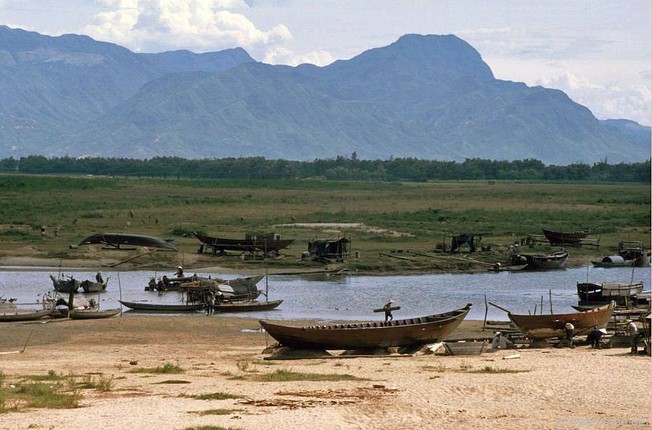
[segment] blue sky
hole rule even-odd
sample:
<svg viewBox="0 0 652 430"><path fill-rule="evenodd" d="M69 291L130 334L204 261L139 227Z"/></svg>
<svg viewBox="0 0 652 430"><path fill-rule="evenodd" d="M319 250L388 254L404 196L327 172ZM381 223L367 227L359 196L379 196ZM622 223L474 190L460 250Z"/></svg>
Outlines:
<svg viewBox="0 0 652 430"><path fill-rule="evenodd" d="M337 59L348 59L366 50L390 44L404 34L455 34L476 48L497 78L563 90L574 100L586 106L600 119L627 118L649 126L651 121L651 30L652 16L650 0L500 0L139 0L0 0L0 24L55 36L68 33L85 34L95 39L119 44L137 52L157 52L180 49L203 52L243 46L255 59L268 63L296 65L303 62L325 65Z"/></svg>

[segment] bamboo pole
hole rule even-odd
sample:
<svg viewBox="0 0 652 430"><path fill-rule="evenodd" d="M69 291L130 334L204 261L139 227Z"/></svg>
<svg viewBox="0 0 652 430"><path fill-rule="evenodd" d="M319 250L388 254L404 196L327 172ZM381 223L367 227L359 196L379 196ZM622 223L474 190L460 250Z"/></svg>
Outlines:
<svg viewBox="0 0 652 430"><path fill-rule="evenodd" d="M485 293L484 297L485 307L485 311L483 323L483 331L485 330L486 326L487 317L488 311L487 297Z"/></svg>
<svg viewBox="0 0 652 430"><path fill-rule="evenodd" d="M549 289L549 296L550 310L550 314L553 315L553 309L552 300L552 296L551 289Z"/></svg>

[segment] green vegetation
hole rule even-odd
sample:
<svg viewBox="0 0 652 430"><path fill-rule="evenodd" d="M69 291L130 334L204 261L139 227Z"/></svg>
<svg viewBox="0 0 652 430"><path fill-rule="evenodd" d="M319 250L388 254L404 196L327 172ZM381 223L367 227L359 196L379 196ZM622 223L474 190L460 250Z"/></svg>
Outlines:
<svg viewBox="0 0 652 430"><path fill-rule="evenodd" d="M187 254L196 255L198 242L192 235L193 231L238 239L248 233L273 232L295 242L282 253L288 257L266 261L270 269L322 267L315 263L298 261L311 239L345 237L351 239L351 257L346 260L349 269L361 272L433 271L450 269L441 259L416 256L408 252L431 253L439 242L450 244L452 234L482 233L481 245L488 251L476 253L473 259L494 262L503 260L509 245L530 235L542 235L542 228L561 231L589 229L591 238L599 240L600 247L572 248L571 257L586 262L587 257L612 255L621 240L640 241L650 246L650 185L643 183L540 182L498 181L381 182L332 181L320 179L300 180L224 180L154 179L8 175L0 177L0 201L11 202L0 206L0 251L17 251L28 246L41 256L56 259L58 264L67 259L92 258L83 248L69 248L91 234L99 232L127 232L173 239L180 253L156 252L133 261L143 267L176 266ZM255 260L241 261L238 253L227 256L204 255L202 264L219 264L248 270L261 263ZM537 244L530 252L549 250L547 244ZM47 226L46 240L38 234L41 226ZM469 270L469 264L458 262L458 270ZM318 223L336 223L331 227L319 227ZM398 255L406 258L391 258L386 255Z"/></svg>
<svg viewBox="0 0 652 430"><path fill-rule="evenodd" d="M185 370L178 365L169 363L165 363L163 366L159 366L154 368L139 368L132 371L134 373L162 374L176 374L183 373Z"/></svg>
<svg viewBox="0 0 652 430"><path fill-rule="evenodd" d="M263 382L280 382L303 381L341 381L362 380L366 380L347 374L322 374L308 373L294 372L283 369L277 369L274 373L256 376L256 380Z"/></svg>
<svg viewBox="0 0 652 430"><path fill-rule="evenodd" d="M202 411L198 411L194 412L193 413L204 416L207 415L231 415L231 414L244 412L244 410L242 409L236 409L221 408L217 409L211 409Z"/></svg>
<svg viewBox="0 0 652 430"><path fill-rule="evenodd" d="M194 395L189 395L185 397L187 397L199 400L218 400L237 399L242 397L240 396L222 392L213 392L215 393L210 393Z"/></svg>

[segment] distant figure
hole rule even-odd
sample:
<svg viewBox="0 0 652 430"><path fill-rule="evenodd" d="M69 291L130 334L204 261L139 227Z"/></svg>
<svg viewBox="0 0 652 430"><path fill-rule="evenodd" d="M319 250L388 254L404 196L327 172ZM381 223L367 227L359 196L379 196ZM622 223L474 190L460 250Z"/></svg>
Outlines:
<svg viewBox="0 0 652 430"><path fill-rule="evenodd" d="M587 337L587 341L591 343L592 348L596 349L600 349L600 345L601 339L604 334L604 332L607 330L601 329L600 330L596 324L593 329L589 334Z"/></svg>
<svg viewBox="0 0 652 430"><path fill-rule="evenodd" d="M492 349L508 349L512 347L514 343L501 332L497 330L491 344Z"/></svg>
<svg viewBox="0 0 652 430"><path fill-rule="evenodd" d="M175 273L178 278L180 278L184 276L184 274L182 266L178 266L176 273Z"/></svg>
<svg viewBox="0 0 652 430"><path fill-rule="evenodd" d="M44 226L43 225L40 229L40 234L42 238L45 238L46 236L46 227Z"/></svg>
<svg viewBox="0 0 652 430"><path fill-rule="evenodd" d="M57 237L59 236L59 228L57 225L54 230L54 236Z"/></svg>
<svg viewBox="0 0 652 430"><path fill-rule="evenodd" d="M96 300L92 298L91 298L88 303L88 309L96 309L98 306L98 304Z"/></svg>
<svg viewBox="0 0 652 430"><path fill-rule="evenodd" d="M156 282L155 277L151 277L148 283L148 289L149 291L153 291L156 290L157 285Z"/></svg>
<svg viewBox="0 0 652 430"><path fill-rule="evenodd" d="M212 315L214 311L215 301L214 293L212 291L208 291L206 299L206 315L208 316Z"/></svg>
<svg viewBox="0 0 652 430"><path fill-rule="evenodd" d="M573 341L574 330L575 328L573 324L569 322L567 322L564 327L565 329L565 337L570 348L574 348Z"/></svg>
<svg viewBox="0 0 652 430"><path fill-rule="evenodd" d="M95 278L98 283L102 283L104 282L103 279L101 272L97 272L96 276Z"/></svg>
<svg viewBox="0 0 652 430"><path fill-rule="evenodd" d="M638 329L634 321L632 320L627 320L628 323L627 328L627 333L630 338L631 348L631 354L637 354L638 350L637 349L637 341Z"/></svg>
<svg viewBox="0 0 652 430"><path fill-rule="evenodd" d="M385 313L385 322L393 320L392 309L393 300L389 300L383 307L383 309Z"/></svg>
<svg viewBox="0 0 652 430"><path fill-rule="evenodd" d="M501 269L502 266L500 262L498 262L494 264L493 269L497 271Z"/></svg>

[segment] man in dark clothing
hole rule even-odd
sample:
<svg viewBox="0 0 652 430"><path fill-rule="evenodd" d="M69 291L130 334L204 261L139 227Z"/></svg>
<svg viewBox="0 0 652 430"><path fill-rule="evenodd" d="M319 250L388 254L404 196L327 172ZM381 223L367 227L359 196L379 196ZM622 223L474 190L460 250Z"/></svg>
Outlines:
<svg viewBox="0 0 652 430"><path fill-rule="evenodd" d="M392 309L392 307L393 301L391 300L387 302L383 307L385 314L385 322L393 320Z"/></svg>
<svg viewBox="0 0 652 430"><path fill-rule="evenodd" d="M589 334L587 337L587 341L591 343L592 348L596 349L600 349L600 345L601 339L604 333L603 330L605 329L599 329L597 325L595 325L593 329Z"/></svg>

